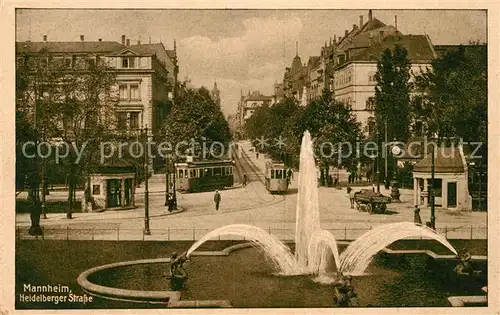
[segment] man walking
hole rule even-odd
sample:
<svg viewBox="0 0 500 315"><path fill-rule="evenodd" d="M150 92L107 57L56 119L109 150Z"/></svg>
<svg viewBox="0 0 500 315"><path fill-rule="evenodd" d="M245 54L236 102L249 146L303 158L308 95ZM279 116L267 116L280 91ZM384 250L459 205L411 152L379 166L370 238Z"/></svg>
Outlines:
<svg viewBox="0 0 500 315"><path fill-rule="evenodd" d="M221 199L221 198L220 194L218 190L216 190L215 193L214 197L215 207L217 211L219 210L219 206Z"/></svg>
<svg viewBox="0 0 500 315"><path fill-rule="evenodd" d="M247 175L245 172L243 175L243 186L245 187L247 184Z"/></svg>
<svg viewBox="0 0 500 315"><path fill-rule="evenodd" d="M420 215L420 208L419 210L418 205L415 205L414 212L414 223L416 224L420 224L418 225L422 224L421 218Z"/></svg>

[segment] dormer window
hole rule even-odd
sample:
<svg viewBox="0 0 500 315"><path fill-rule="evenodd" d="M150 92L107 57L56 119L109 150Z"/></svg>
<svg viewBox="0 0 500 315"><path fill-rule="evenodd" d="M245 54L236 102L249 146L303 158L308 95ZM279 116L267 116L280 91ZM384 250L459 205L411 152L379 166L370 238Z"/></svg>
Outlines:
<svg viewBox="0 0 500 315"><path fill-rule="evenodd" d="M122 57L122 68L135 68L135 58L133 57Z"/></svg>

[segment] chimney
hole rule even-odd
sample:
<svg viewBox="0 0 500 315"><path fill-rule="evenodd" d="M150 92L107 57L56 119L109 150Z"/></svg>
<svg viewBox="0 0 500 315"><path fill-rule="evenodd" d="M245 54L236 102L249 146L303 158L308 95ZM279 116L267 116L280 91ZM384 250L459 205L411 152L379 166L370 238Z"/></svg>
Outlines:
<svg viewBox="0 0 500 315"><path fill-rule="evenodd" d="M397 15L395 15L395 28L397 32Z"/></svg>
<svg viewBox="0 0 500 315"><path fill-rule="evenodd" d="M369 10L368 20L371 21L372 21L372 10Z"/></svg>
<svg viewBox="0 0 500 315"><path fill-rule="evenodd" d="M80 41L82 41L83 43L84 39L84 35L80 35Z"/></svg>
<svg viewBox="0 0 500 315"><path fill-rule="evenodd" d="M355 24L353 24L353 30L359 29L357 28L359 27Z"/></svg>
<svg viewBox="0 0 500 315"><path fill-rule="evenodd" d="M336 43L337 39L335 34L334 37L334 43Z"/></svg>
<svg viewBox="0 0 500 315"><path fill-rule="evenodd" d="M102 39L100 38L97 40L100 42L102 42Z"/></svg>
<svg viewBox="0 0 500 315"><path fill-rule="evenodd" d="M345 34L344 37L347 37L348 34L348 30L345 30Z"/></svg>
<svg viewBox="0 0 500 315"><path fill-rule="evenodd" d="M125 45L125 40L126 36L124 35L122 35L121 37L122 41L121 39L122 45Z"/></svg>
<svg viewBox="0 0 500 315"><path fill-rule="evenodd" d="M359 17L359 21L360 29L363 25L363 15L360 15Z"/></svg>
<svg viewBox="0 0 500 315"><path fill-rule="evenodd" d="M46 42L47 42L47 35L43 35L43 41Z"/></svg>
<svg viewBox="0 0 500 315"><path fill-rule="evenodd" d="M137 42L137 45L141 45L141 43L139 39Z"/></svg>
<svg viewBox="0 0 500 315"><path fill-rule="evenodd" d="M130 39L127 39L126 42L126 46L130 46Z"/></svg>

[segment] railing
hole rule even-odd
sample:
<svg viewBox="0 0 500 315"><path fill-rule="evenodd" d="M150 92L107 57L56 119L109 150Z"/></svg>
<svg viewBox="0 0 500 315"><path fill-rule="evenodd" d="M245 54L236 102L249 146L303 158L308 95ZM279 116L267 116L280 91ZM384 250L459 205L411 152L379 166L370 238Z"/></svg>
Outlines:
<svg viewBox="0 0 500 315"><path fill-rule="evenodd" d="M151 229L151 235L144 235L143 229L122 228L118 226L107 228L84 228L69 226L64 227L43 227L43 235L36 237L28 234L29 227L16 227L16 239L23 239L71 240L109 240L118 241L143 240L168 241L172 240L187 241L194 241L199 240L212 229L194 228L173 228L169 227L162 229ZM469 225L464 225L457 227L448 227L448 226L437 228L436 232L448 239L487 239L487 227L480 227ZM345 226L343 228L327 229L338 241L352 241L372 229L372 227L352 228ZM282 241L294 241L295 229L275 228L270 227L265 230ZM248 240L243 237L230 235L224 235L214 240Z"/></svg>

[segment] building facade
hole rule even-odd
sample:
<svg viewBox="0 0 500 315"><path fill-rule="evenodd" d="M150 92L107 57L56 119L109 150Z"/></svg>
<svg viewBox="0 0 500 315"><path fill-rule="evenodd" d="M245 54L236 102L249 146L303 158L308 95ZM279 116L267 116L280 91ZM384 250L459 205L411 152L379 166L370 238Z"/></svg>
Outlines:
<svg viewBox="0 0 500 315"><path fill-rule="evenodd" d="M169 101L172 101L177 81L178 66L175 40L173 50L167 50L162 43L148 44L142 44L138 41L136 45L131 45L129 40L122 34L121 43L112 41L85 41L84 35L80 35L80 42L50 42L45 35L42 42L16 42L16 57L21 60L45 52L53 58L60 58L68 61L68 70L78 58L89 57L105 61L111 67L115 69L116 77L116 90L119 96L119 102L115 109L118 126L130 133L136 133L139 129L147 127L151 136L159 129L167 115Z"/></svg>
<svg viewBox="0 0 500 315"><path fill-rule="evenodd" d="M405 35L397 30L397 17L395 17L395 25L387 25L374 17L369 9L368 20L364 23L364 16L359 16L359 24L353 24L352 30L345 30L344 36L335 36L321 47L320 55L310 57L306 65L302 65L298 53L293 59L292 66L285 69L283 83L276 83L274 97L277 102L286 97L293 97L303 105L308 104L315 99L320 97L324 88L328 88L333 94L335 99L343 102L352 108L365 133L370 134L374 129L374 101L376 81L377 63L381 55L385 49L393 49L397 45L404 47L408 52L409 60L411 64L411 78L430 66L430 62L438 57L428 35ZM305 104L303 98L303 92L307 95ZM276 87L283 87L283 92Z"/></svg>
<svg viewBox="0 0 500 315"><path fill-rule="evenodd" d="M238 133L239 137L244 137L245 132L244 130L246 122L252 115L257 108L264 106L271 106L274 102L273 97L269 96L263 95L258 91L254 91L250 94L250 90L245 97L241 92L240 101L238 104L238 108L236 116L236 120L238 124Z"/></svg>

